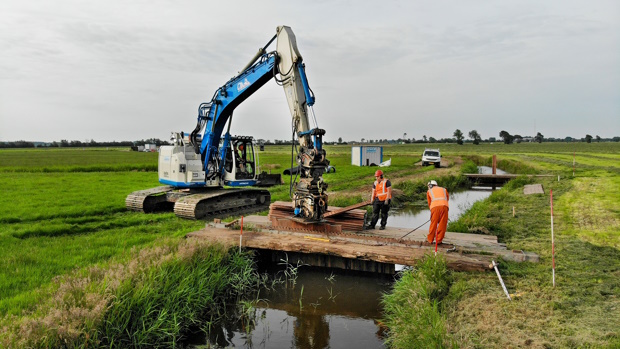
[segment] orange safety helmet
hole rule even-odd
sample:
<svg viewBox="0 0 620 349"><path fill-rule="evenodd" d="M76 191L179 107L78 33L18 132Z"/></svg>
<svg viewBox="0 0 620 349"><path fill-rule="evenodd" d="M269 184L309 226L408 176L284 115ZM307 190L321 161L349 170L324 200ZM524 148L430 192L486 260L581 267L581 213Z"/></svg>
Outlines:
<svg viewBox="0 0 620 349"><path fill-rule="evenodd" d="M243 151L244 146L243 145L242 143L241 145L239 145L238 149L242 151Z"/></svg>
<svg viewBox="0 0 620 349"><path fill-rule="evenodd" d="M383 172L381 170L377 170L375 173L375 177L382 176L383 176Z"/></svg>

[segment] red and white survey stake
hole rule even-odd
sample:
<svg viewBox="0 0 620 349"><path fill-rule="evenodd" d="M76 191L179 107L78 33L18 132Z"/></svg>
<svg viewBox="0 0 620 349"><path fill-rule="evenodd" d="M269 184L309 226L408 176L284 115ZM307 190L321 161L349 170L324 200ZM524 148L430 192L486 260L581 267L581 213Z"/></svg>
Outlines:
<svg viewBox="0 0 620 349"><path fill-rule="evenodd" d="M240 239L239 252L241 252L242 242L243 225L243 216L241 216L240 231Z"/></svg>
<svg viewBox="0 0 620 349"><path fill-rule="evenodd" d="M552 190L550 190L550 194L551 212L551 233L552 253L552 279L553 287L555 287L555 261L554 254L555 256L554 245L554 232L553 205L553 199Z"/></svg>

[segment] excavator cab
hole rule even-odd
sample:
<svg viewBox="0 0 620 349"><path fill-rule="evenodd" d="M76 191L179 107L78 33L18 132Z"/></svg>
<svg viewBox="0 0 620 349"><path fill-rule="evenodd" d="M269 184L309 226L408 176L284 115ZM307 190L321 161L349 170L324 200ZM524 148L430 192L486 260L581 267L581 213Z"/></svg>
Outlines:
<svg viewBox="0 0 620 349"><path fill-rule="evenodd" d="M246 186L255 184L258 164L254 146L253 138L248 136L236 136L231 138L225 153L226 157L224 167L224 184L230 186Z"/></svg>

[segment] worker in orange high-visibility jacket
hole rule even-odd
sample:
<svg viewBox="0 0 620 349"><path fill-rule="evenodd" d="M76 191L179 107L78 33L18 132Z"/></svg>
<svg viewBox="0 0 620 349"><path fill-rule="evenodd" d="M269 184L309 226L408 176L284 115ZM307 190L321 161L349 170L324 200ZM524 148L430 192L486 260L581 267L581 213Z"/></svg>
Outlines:
<svg viewBox="0 0 620 349"><path fill-rule="evenodd" d="M427 199L431 214L429 233L427 237L428 242L432 244L435 239L437 244L441 244L446 232L448 219L449 203L449 196L448 192L445 188L439 187L435 180L431 180L428 184Z"/></svg>
<svg viewBox="0 0 620 349"><path fill-rule="evenodd" d="M388 212L390 208L392 196L392 190L390 180L383 178L383 172L380 170L376 170L375 175L376 180L373 185L371 200L373 207L373 213L371 222L365 227L368 229L374 229L379 219L379 215L381 217L380 230L385 229L387 222Z"/></svg>

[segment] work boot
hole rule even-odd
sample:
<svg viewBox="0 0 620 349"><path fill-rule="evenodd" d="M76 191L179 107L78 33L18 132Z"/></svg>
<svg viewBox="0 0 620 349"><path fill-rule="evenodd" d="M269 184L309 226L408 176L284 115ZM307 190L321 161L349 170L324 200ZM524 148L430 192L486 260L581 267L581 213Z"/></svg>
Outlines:
<svg viewBox="0 0 620 349"><path fill-rule="evenodd" d="M371 225L367 225L363 228L365 228L365 230L374 230L375 228L375 227Z"/></svg>
<svg viewBox="0 0 620 349"><path fill-rule="evenodd" d="M384 226L380 226L379 230L385 230L386 227Z"/></svg>

